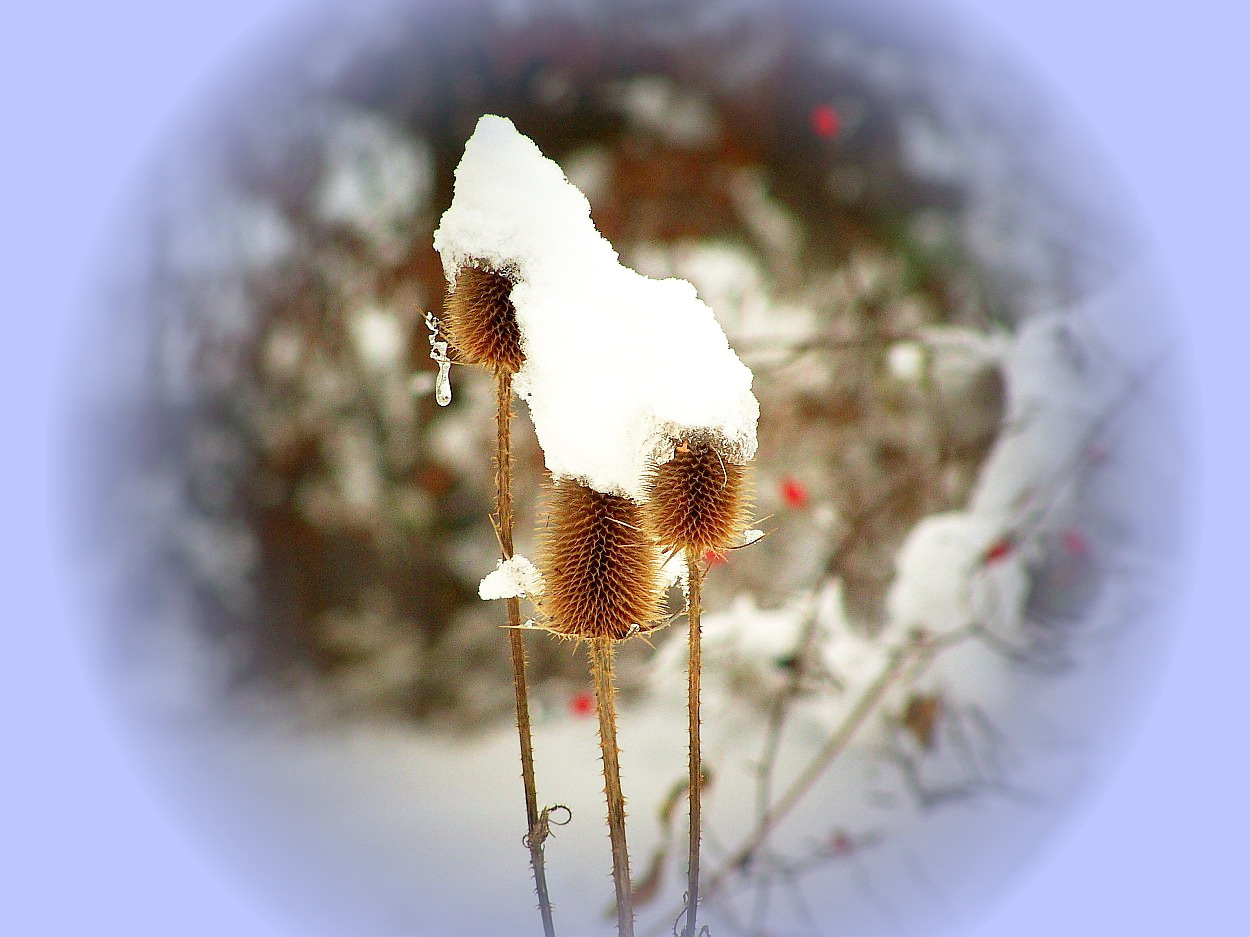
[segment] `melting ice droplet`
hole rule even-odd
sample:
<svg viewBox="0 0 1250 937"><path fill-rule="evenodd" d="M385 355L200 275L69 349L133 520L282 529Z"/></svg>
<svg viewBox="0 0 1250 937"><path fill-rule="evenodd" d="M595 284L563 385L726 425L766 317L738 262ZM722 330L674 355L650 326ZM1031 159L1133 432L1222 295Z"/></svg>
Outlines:
<svg viewBox="0 0 1250 937"><path fill-rule="evenodd" d="M435 399L439 406L447 406L452 401L452 390L450 378L450 370L451 362L447 354L448 342L438 339L440 320L429 311L425 315L425 323L430 332L429 341L431 348L430 356L438 365L438 372L435 383Z"/></svg>
<svg viewBox="0 0 1250 937"><path fill-rule="evenodd" d="M435 400L441 406L446 406L452 401L452 389L450 379L450 361L444 359L439 362L439 369L435 385Z"/></svg>

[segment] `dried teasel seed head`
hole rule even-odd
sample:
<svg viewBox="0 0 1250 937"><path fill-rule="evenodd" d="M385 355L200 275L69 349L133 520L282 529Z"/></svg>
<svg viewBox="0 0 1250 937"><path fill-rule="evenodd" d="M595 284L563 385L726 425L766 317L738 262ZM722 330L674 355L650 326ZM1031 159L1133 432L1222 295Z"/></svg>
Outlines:
<svg viewBox="0 0 1250 937"><path fill-rule="evenodd" d="M689 551L701 556L708 550L720 552L739 543L744 529L749 521L752 504L748 468L724 460L710 440L677 440L673 458L653 469L646 480L648 497L642 508L643 523L646 530L664 549Z"/></svg>
<svg viewBox="0 0 1250 937"><path fill-rule="evenodd" d="M444 325L450 343L455 348L462 363L483 365L493 371L516 372L524 363L520 331L510 296L514 283L510 277L477 262L461 266L446 298Z"/></svg>
<svg viewBox="0 0 1250 937"><path fill-rule="evenodd" d="M538 563L546 586L541 608L549 629L560 634L581 637L607 637L619 640L651 629L661 618L662 587L659 572L660 554L652 540L641 530L639 505L627 498L600 492L564 479L551 488L546 524L539 531Z"/></svg>

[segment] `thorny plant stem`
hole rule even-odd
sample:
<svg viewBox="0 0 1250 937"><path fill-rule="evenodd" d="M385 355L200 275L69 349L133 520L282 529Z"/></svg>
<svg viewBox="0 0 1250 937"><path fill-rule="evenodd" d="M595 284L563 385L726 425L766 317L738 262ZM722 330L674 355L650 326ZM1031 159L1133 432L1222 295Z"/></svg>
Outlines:
<svg viewBox="0 0 1250 937"><path fill-rule="evenodd" d="M620 780L619 753L616 736L615 690L613 671L614 646L611 637L589 638L589 653L595 693L604 773L608 828L611 845L618 925L618 937L634 937L634 925L629 864L625 830L625 804Z"/></svg>
<svg viewBox="0 0 1250 937"><path fill-rule="evenodd" d="M543 845L547 832L545 817L540 818L536 790L532 738L528 701L526 655L520 623L519 601L514 597L507 599L507 619L513 675L522 773L526 805L527 831L524 841L528 849L545 937L554 937L555 931L550 898L546 878ZM502 369L497 373L496 520L504 560L513 556L513 512L511 486L512 471L510 429L512 385L512 373Z"/></svg>
<svg viewBox="0 0 1250 937"><path fill-rule="evenodd" d="M701 633L701 595L702 573L700 567L701 558L692 550L687 550L687 561L689 589L688 606L689 639L688 684L689 740L689 837L687 907L684 937L695 937L699 887L701 820L701 791L702 775L700 733Z"/></svg>

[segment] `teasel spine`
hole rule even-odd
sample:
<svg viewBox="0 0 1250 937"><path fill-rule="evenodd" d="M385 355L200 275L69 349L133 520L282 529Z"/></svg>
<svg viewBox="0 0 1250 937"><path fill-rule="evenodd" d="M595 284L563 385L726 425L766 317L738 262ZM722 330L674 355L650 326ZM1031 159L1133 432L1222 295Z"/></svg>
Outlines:
<svg viewBox="0 0 1250 937"><path fill-rule="evenodd" d="M524 363L519 330L511 298L512 279L477 262L462 266L446 299L444 327L461 363L482 365L494 374L496 384L495 519L503 560L510 560L514 553L511 444L512 376ZM544 844L548 831L537 800L531 721L528 702L527 661L518 598L506 599L507 630L514 681L514 693L528 832L523 839L529 854L545 937L555 937L554 919L545 870Z"/></svg>
<svg viewBox="0 0 1250 937"><path fill-rule="evenodd" d="M653 469L646 480L647 496L643 511L644 524L649 534L665 549L684 552L687 566L687 613L689 629L688 664L688 729L689 745L688 778L689 827L686 914L683 937L696 937L700 871L702 767L701 760L701 635L702 585L706 570L705 553L731 548L740 537L749 516L751 501L746 467L724 460L713 438L675 439L673 458Z"/></svg>

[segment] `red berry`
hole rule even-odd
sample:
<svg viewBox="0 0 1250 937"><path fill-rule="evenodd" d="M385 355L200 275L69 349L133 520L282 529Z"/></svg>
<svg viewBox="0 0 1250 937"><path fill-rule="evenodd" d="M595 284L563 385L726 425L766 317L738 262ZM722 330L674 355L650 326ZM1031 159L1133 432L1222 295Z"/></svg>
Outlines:
<svg viewBox="0 0 1250 937"><path fill-rule="evenodd" d="M1063 547L1067 553L1076 556L1086 556L1090 551L1089 543L1081 532L1074 530L1068 530L1063 533L1062 538Z"/></svg>
<svg viewBox="0 0 1250 937"><path fill-rule="evenodd" d="M831 105L823 104L813 108L810 118L812 130L819 137L826 139L832 139L838 134L841 128L841 120L839 114Z"/></svg>
<svg viewBox="0 0 1250 937"><path fill-rule="evenodd" d="M714 550L708 549L705 553L704 560L711 567L727 564L727 556Z"/></svg>
<svg viewBox="0 0 1250 937"><path fill-rule="evenodd" d="M785 477L780 484L780 493L784 502L791 508L801 508L807 505L810 499L808 491L805 485L797 479L792 477Z"/></svg>
<svg viewBox="0 0 1250 937"><path fill-rule="evenodd" d="M983 562L986 564L992 564L1006 559L1013 551L1014 545L1009 537L1003 537L993 543L988 547L983 555Z"/></svg>
<svg viewBox="0 0 1250 937"><path fill-rule="evenodd" d="M595 711L595 702L592 694L586 691L582 691L574 694L571 698L569 704L569 708L572 714L579 717L586 717L592 715Z"/></svg>

